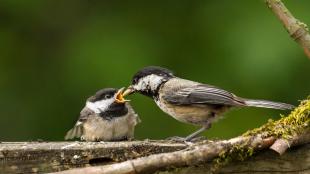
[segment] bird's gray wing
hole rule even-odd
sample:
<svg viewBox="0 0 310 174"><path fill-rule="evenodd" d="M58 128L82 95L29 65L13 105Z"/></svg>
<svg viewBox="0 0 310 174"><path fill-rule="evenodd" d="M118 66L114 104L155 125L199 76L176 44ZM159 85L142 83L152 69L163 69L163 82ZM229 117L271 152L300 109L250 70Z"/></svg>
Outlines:
<svg viewBox="0 0 310 174"><path fill-rule="evenodd" d="M78 122L83 122L88 119L90 115L96 114L96 113L87 107L84 107L80 113L80 118L79 116Z"/></svg>
<svg viewBox="0 0 310 174"><path fill-rule="evenodd" d="M134 124L135 125L141 122L141 120L137 113L135 112L131 105L127 102L126 105L127 109L128 107L128 112L134 119L133 118Z"/></svg>
<svg viewBox="0 0 310 174"><path fill-rule="evenodd" d="M227 105L232 106L243 106L245 105L244 101L240 98L229 92L219 88L213 86L202 84L197 84L195 85L179 87L177 89L171 90L164 95L163 94L163 99L170 103L177 105L203 104Z"/></svg>
<svg viewBox="0 0 310 174"><path fill-rule="evenodd" d="M76 138L78 138L82 136L83 132L83 123L87 120L90 115L95 114L93 111L86 107L85 106L81 112L80 111L80 116L78 120L72 129L70 129L67 133L65 137L65 140Z"/></svg>

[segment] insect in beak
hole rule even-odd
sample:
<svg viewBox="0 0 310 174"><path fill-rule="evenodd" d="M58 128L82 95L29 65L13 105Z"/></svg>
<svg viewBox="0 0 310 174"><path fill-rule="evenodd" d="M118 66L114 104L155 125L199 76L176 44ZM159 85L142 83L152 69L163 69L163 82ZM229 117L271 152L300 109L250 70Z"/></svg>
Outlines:
<svg viewBox="0 0 310 174"><path fill-rule="evenodd" d="M131 94L135 92L135 89L131 86L130 86L123 92L123 96L126 96Z"/></svg>
<svg viewBox="0 0 310 174"><path fill-rule="evenodd" d="M123 103L128 102L131 100L127 100L123 97L125 96L124 93L125 88L124 87L120 89L119 89L117 93L115 95L115 99L116 103Z"/></svg>

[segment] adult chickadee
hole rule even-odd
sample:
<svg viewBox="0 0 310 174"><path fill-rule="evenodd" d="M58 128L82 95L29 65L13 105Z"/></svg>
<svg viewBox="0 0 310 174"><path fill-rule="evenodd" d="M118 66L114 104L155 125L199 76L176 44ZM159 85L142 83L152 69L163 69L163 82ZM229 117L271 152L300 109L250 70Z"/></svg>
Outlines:
<svg viewBox="0 0 310 174"><path fill-rule="evenodd" d="M124 88L119 90L112 88L107 88L100 90L94 95L87 99L86 105L80 113L80 116L77 122L73 128L66 133L65 139L81 138L81 140L90 141L109 141L130 140L134 138L134 129L136 125L140 120L138 116L134 111L130 105L123 97L122 93Z"/></svg>
<svg viewBox="0 0 310 174"><path fill-rule="evenodd" d="M241 98L229 92L217 87L192 81L180 78L175 76L172 71L164 68L153 66L142 68L133 76L132 83L123 94L124 96L132 93L137 92L150 97L154 99L159 108L177 120L186 123L202 126L203 127L185 138L185 141L189 141L210 127L212 122L216 120L225 112L234 107L255 107L270 108L283 110L295 108L294 106L289 104L275 102L263 100L257 100Z"/></svg>

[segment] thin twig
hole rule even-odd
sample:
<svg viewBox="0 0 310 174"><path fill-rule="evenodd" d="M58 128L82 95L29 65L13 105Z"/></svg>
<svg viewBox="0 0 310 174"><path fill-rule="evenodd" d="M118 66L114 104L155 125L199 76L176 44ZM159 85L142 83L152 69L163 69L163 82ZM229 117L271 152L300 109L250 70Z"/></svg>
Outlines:
<svg viewBox="0 0 310 174"><path fill-rule="evenodd" d="M305 23L301 22L293 16L291 12L289 11L281 0L266 0L267 5L278 18L281 21L288 32L291 38L292 38L303 48L305 53L308 58L310 58L310 37L307 26Z"/></svg>
<svg viewBox="0 0 310 174"><path fill-rule="evenodd" d="M280 138L282 139L277 139L275 142L270 148L271 149L275 151L281 155L284 154L287 149L291 146L289 142L287 140Z"/></svg>

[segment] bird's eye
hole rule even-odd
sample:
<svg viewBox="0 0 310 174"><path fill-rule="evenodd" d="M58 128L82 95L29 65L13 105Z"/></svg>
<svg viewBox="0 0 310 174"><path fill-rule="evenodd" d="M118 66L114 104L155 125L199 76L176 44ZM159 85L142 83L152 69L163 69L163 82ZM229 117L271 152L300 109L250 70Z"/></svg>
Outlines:
<svg viewBox="0 0 310 174"><path fill-rule="evenodd" d="M106 100L107 99L110 99L112 96L108 94L109 95L105 95Z"/></svg>

